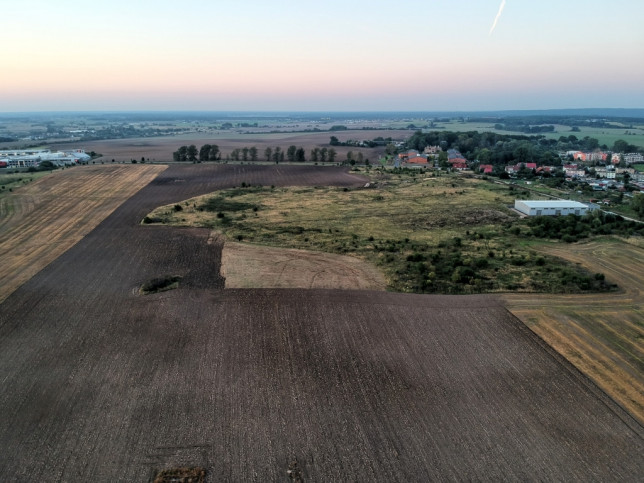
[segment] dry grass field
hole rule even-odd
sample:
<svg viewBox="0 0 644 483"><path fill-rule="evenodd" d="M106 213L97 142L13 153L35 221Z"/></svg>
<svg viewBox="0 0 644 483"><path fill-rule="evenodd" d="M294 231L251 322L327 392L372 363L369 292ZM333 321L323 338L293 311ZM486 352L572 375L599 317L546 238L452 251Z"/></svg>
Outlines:
<svg viewBox="0 0 644 483"><path fill-rule="evenodd" d="M644 293L644 248L615 239L604 239L587 243L569 244L544 244L536 248L540 251L582 265L591 271L604 273L609 281L618 284L621 289L620 293L581 295L570 295L508 294L503 297L509 309L535 332L644 423Z"/></svg>
<svg viewBox="0 0 644 483"><path fill-rule="evenodd" d="M96 166L79 167L55 172L2 196L0 202L0 303L17 288L86 235L121 204L153 179L160 172L164 170L165 166L136 165L128 166Z"/></svg>
<svg viewBox="0 0 644 483"><path fill-rule="evenodd" d="M349 290L353 289L370 290L385 290L386 282L383 275L372 265L357 258L304 250L278 248L238 243L227 241L224 245L222 256L222 274L226 280L226 288L328 288Z"/></svg>
<svg viewBox="0 0 644 483"><path fill-rule="evenodd" d="M77 243L18 288L0 306L0 476L7 481L151 481L158 475L176 475L180 468L205 469L205 481L331 481L534 480L563 481L636 481L644 472L644 427L506 310L499 298L490 296L426 296L362 290L224 289L224 280L220 276L222 244L207 228L144 226L139 222L156 207L245 183L281 186L327 185L358 186L361 179L340 169L305 166L171 166L132 196ZM138 290L146 281L168 275L181 277L176 289L145 295Z"/></svg>

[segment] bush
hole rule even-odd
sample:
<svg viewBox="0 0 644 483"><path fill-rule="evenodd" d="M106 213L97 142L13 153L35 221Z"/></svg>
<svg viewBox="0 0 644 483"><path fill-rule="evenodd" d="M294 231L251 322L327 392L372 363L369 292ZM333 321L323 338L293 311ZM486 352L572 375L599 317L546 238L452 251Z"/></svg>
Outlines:
<svg viewBox="0 0 644 483"><path fill-rule="evenodd" d="M182 278L179 276L165 276L163 277L155 278L150 280L146 282L141 285L140 292L144 294L150 294L172 289L178 287L178 283Z"/></svg>

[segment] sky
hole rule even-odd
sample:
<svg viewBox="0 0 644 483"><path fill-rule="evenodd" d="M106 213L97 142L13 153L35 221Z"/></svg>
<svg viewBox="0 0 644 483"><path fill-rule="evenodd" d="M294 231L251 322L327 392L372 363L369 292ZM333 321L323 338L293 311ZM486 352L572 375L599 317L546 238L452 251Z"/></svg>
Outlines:
<svg viewBox="0 0 644 483"><path fill-rule="evenodd" d="M580 108L593 107L644 108L644 2L640 0L424 0L398 0L392 3L378 0L122 0L0 0L2 15L0 25L0 112L97 110L382 111L430 111Z"/></svg>

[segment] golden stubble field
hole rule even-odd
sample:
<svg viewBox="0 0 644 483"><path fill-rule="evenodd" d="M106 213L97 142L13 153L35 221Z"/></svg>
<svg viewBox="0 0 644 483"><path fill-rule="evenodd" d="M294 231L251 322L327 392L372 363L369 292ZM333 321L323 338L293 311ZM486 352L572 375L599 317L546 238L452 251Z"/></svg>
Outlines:
<svg viewBox="0 0 644 483"><path fill-rule="evenodd" d="M155 165L123 165L119 166L93 165L57 171L0 197L0 290L0 303L21 285L80 240L126 200L157 176L167 166Z"/></svg>
<svg viewBox="0 0 644 483"><path fill-rule="evenodd" d="M506 294L504 298L508 309L580 370L596 382L599 386L644 423L644 297L641 290L644 285L644 249L635 242L607 238L587 243L569 244L542 244L537 250L581 265L591 271L604 273L608 281L618 284L621 290L617 293L578 295L527 294Z"/></svg>

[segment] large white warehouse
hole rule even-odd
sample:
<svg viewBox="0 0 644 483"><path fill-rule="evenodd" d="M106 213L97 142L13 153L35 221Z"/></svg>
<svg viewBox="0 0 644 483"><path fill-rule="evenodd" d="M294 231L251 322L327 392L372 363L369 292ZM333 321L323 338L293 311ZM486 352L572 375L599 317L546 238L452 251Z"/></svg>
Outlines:
<svg viewBox="0 0 644 483"><path fill-rule="evenodd" d="M587 205L579 202L568 200L515 200L515 209L529 216L555 216L572 214L577 215L583 215L594 209Z"/></svg>
<svg viewBox="0 0 644 483"><path fill-rule="evenodd" d="M59 151L53 152L47 149L33 149L31 150L0 150L0 167L18 168L23 167L36 167L43 161L50 161L59 166L63 166L67 164L83 163L90 160L91 156L80 149L68 151Z"/></svg>

